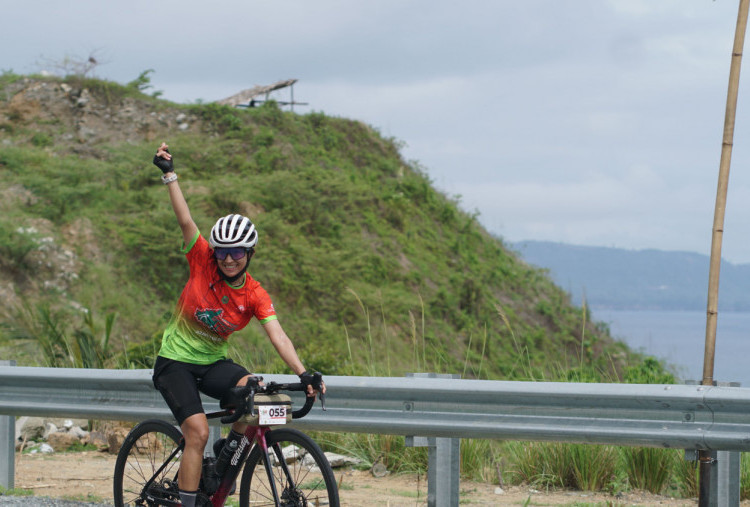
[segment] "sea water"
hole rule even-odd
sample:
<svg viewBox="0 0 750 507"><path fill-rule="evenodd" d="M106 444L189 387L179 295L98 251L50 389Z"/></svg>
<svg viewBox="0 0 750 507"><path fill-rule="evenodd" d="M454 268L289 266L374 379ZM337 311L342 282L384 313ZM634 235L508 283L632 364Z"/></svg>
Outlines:
<svg viewBox="0 0 750 507"><path fill-rule="evenodd" d="M706 327L706 311L639 311L592 309L592 320L608 323L612 336L627 344L632 349L663 360L681 381L690 380L701 381L703 373ZM750 387L750 313L719 312L717 322L714 369L713 380L720 382L740 382L743 387Z"/></svg>

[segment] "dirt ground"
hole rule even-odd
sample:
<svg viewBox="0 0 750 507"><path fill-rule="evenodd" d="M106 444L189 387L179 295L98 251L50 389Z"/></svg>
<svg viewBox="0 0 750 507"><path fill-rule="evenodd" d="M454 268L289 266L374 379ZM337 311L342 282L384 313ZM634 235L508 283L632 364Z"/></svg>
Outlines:
<svg viewBox="0 0 750 507"><path fill-rule="evenodd" d="M105 452L88 451L86 452L22 455L16 455L15 488L31 489L36 496L43 496L101 502L112 502L112 479L115 457ZM502 505L607 505L628 506L635 505L692 506L697 505L697 500L674 499L642 492L631 492L617 498L607 494L573 491L541 492L525 486L506 487L501 493L496 485L462 481L460 487L460 504L504 506ZM425 475L391 475L381 478L374 477L369 472L337 469L335 473L340 485L341 505L352 506L426 506L427 486ZM749 501L741 505L750 505Z"/></svg>

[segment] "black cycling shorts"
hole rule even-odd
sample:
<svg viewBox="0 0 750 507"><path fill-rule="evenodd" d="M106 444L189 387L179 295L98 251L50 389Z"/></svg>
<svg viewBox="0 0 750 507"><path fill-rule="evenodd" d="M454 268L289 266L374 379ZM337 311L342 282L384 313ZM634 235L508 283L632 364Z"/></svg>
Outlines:
<svg viewBox="0 0 750 507"><path fill-rule="evenodd" d="M239 365L228 359L220 360L214 363L206 365L200 365L182 362L158 356L154 366L153 383L156 388L162 395L180 426L189 416L204 412L199 393L203 393L211 397L219 399L242 378L250 374L243 366Z"/></svg>

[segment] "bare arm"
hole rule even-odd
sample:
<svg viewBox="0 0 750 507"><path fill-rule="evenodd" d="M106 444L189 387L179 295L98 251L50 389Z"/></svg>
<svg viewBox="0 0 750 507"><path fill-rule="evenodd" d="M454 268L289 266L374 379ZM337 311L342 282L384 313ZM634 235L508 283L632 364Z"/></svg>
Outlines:
<svg viewBox="0 0 750 507"><path fill-rule="evenodd" d="M297 354L292 342L286 334L278 320L271 320L263 325L264 328L272 344L284 362L298 375L302 374L305 370Z"/></svg>
<svg viewBox="0 0 750 507"><path fill-rule="evenodd" d="M305 369L300 360L297 354L293 344L286 334L278 320L271 320L263 325L264 328L273 346L287 365L298 375L304 373ZM315 392L311 386L308 386L308 396L313 396ZM325 383L321 383L321 389L322 393L326 393L326 388Z"/></svg>
<svg viewBox="0 0 750 507"><path fill-rule="evenodd" d="M177 180L167 183L170 200L179 225L182 232L184 245L188 245L193 240L198 229L190 214L189 208ZM171 160L171 154L167 152L168 146L164 143L158 148L156 156L167 160ZM169 172L164 175L167 177L174 175L174 172Z"/></svg>

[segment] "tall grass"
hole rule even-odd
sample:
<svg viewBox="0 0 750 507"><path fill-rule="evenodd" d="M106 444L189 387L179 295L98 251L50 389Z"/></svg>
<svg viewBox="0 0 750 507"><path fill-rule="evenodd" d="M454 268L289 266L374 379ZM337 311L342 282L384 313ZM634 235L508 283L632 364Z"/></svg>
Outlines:
<svg viewBox="0 0 750 507"><path fill-rule="evenodd" d="M37 346L44 366L53 367L102 368L116 366L119 357L112 353L111 338L116 317L114 313L107 314L103 323L99 322L90 310L85 308L78 310L54 309L46 304L40 304L34 307L27 301L23 301L15 310L13 322L4 326L10 340Z"/></svg>
<svg viewBox="0 0 750 507"><path fill-rule="evenodd" d="M569 488L590 491L597 491L605 489L615 480L618 457L617 448L612 446L554 443L526 442L514 442L509 447L511 462L515 467L509 474L518 481L545 488Z"/></svg>
<svg viewBox="0 0 750 507"><path fill-rule="evenodd" d="M673 469L673 475L672 479L675 483L678 493L684 498L696 498L699 494L699 469L697 460L675 459Z"/></svg>
<svg viewBox="0 0 750 507"><path fill-rule="evenodd" d="M661 493L665 488L673 476L673 472L677 458L674 449L622 447L621 451L622 461L627 474L629 483L633 488L645 490L655 494Z"/></svg>
<svg viewBox="0 0 750 507"><path fill-rule="evenodd" d="M740 463L740 500L746 500L750 499L750 454L746 453L742 453Z"/></svg>

